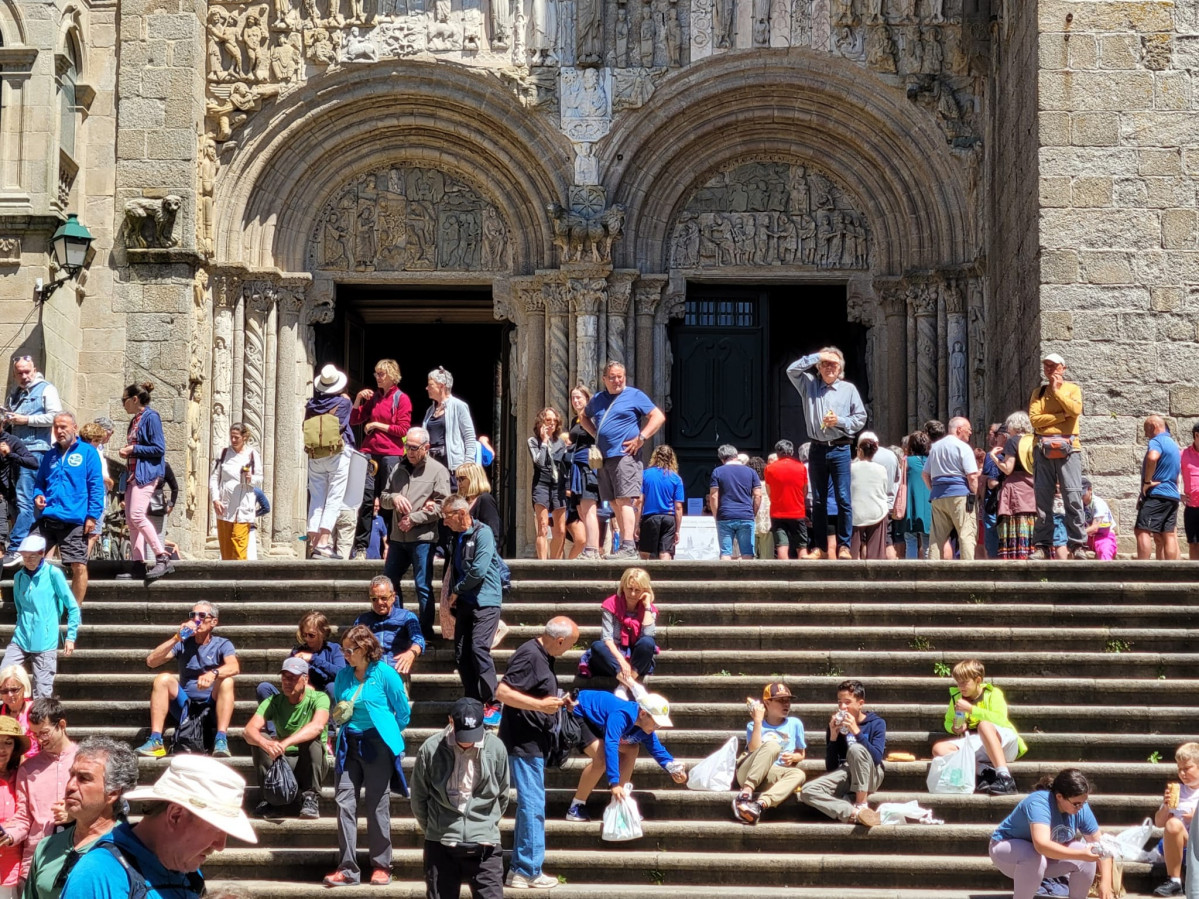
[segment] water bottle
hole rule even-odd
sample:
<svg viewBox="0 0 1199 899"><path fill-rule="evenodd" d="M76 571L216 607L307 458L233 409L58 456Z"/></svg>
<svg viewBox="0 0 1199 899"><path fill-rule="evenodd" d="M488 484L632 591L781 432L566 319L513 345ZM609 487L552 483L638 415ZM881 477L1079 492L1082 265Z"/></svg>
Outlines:
<svg viewBox="0 0 1199 899"><path fill-rule="evenodd" d="M959 709L955 710L953 727L955 731L964 728L966 725L966 719L967 717L965 712Z"/></svg>
<svg viewBox="0 0 1199 899"><path fill-rule="evenodd" d="M195 632L194 628L186 624L185 626L181 627L178 633L180 640L185 640L193 636Z"/></svg>

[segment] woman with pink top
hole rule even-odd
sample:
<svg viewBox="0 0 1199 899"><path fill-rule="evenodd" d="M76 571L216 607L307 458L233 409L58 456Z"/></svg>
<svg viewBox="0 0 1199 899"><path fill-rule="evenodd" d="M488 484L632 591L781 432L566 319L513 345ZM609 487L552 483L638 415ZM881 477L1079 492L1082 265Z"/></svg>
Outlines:
<svg viewBox="0 0 1199 899"><path fill-rule="evenodd" d="M16 778L18 766L30 747L30 738L13 719L0 717L0 820L7 820L16 813ZM19 894L18 890L23 844L17 844L0 848L0 899L15 899Z"/></svg>
<svg viewBox="0 0 1199 899"><path fill-rule="evenodd" d="M0 669L0 718L7 717L17 721L23 733L29 734L29 712L33 702L31 695L32 691L29 677L24 668L18 665L10 665ZM30 746L24 754L25 759L34 757L39 751L39 744L30 736Z"/></svg>
<svg viewBox="0 0 1199 899"><path fill-rule="evenodd" d="M363 389L356 396L350 418L350 426L363 426L363 435L359 449L370 458L350 559L365 553L373 519L374 499L381 493L395 467L404 456L404 440L411 424L412 406L410 398L399 389L401 374L398 362L393 359L381 359L373 369L378 390ZM387 528L386 533L391 533L391 510L380 510Z"/></svg>
<svg viewBox="0 0 1199 899"><path fill-rule="evenodd" d="M649 573L643 568L629 568L623 573L617 592L602 602L601 639L592 645L589 655L590 672L593 676L620 677L640 681L653 672L658 648L655 640L657 609Z"/></svg>
<svg viewBox="0 0 1199 899"><path fill-rule="evenodd" d="M1184 526L1190 560L1199 560L1199 421L1192 427L1192 444L1181 450L1182 497L1184 501Z"/></svg>

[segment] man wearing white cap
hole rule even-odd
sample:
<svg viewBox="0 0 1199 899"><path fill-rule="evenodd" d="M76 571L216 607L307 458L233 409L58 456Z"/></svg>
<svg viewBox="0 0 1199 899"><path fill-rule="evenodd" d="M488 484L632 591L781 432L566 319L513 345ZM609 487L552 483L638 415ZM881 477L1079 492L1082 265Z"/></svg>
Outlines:
<svg viewBox="0 0 1199 899"><path fill-rule="evenodd" d="M245 781L240 775L214 759L193 755L176 756L154 786L138 788L124 795L128 801L140 800L154 803L136 825L123 821L90 852L83 856L67 878L60 899L109 899L133 895L134 878L143 878L148 889L147 898L196 899L203 894L204 881L199 869L209 856L224 849L228 836L250 843L258 842L250 822L242 809Z"/></svg>
<svg viewBox="0 0 1199 899"><path fill-rule="evenodd" d="M260 788L264 786L269 768L281 757L293 768L300 793L301 806L300 817L310 819L319 818L319 790L328 768L325 747L330 709L330 700L327 692L309 687L309 664L301 658L291 657L282 662L281 692L268 697L261 702L243 732L244 740L251 746ZM273 811L273 806L264 800L256 807L255 814L264 815ZM273 734L267 731L267 723L273 724Z"/></svg>
<svg viewBox="0 0 1199 899"><path fill-rule="evenodd" d="M1079 421L1083 406L1080 386L1064 380L1065 360L1056 353L1046 353L1042 359L1044 382L1033 391L1030 401L1029 416L1035 432L1038 451L1034 473L1037 517L1032 540L1033 548L1029 559L1042 560L1052 557L1054 520L1053 511L1055 493L1059 484L1065 508L1065 518L1070 558L1086 560L1087 541L1083 501L1081 448L1079 438Z"/></svg>
<svg viewBox="0 0 1199 899"><path fill-rule="evenodd" d="M64 614L69 622L62 654L68 658L72 655L81 619L80 609L61 569L45 563L46 540L40 534L30 534L24 538L18 549L22 564L13 576L13 596L17 614L16 629L0 663L0 667L30 663L33 674L33 698L51 697L57 667L60 622Z"/></svg>
<svg viewBox="0 0 1199 899"><path fill-rule="evenodd" d="M349 474L351 453L355 445L350 420L352 401L345 392L348 376L332 365L325 365L313 383L313 397L306 403L303 430L305 452L309 456L308 471L309 505L307 531L311 555L315 558L338 558L332 546L332 532L341 509Z"/></svg>

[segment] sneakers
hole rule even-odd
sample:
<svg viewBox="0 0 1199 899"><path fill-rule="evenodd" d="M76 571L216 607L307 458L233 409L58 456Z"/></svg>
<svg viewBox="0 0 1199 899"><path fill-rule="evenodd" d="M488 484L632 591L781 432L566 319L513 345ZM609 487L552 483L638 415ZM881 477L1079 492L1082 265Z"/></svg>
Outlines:
<svg viewBox="0 0 1199 899"><path fill-rule="evenodd" d="M1049 559L1049 555L1043 547L1036 547L1029 553L1028 560L1031 561L1044 561Z"/></svg>
<svg viewBox="0 0 1199 899"><path fill-rule="evenodd" d="M994 783L997 776L997 770L988 765L984 765L977 775L976 780L975 794L989 794L990 788Z"/></svg>
<svg viewBox="0 0 1199 899"><path fill-rule="evenodd" d="M622 543L620 548L604 557L607 560L619 561L628 560L640 561L641 557L635 546L629 543Z"/></svg>
<svg viewBox="0 0 1199 899"><path fill-rule="evenodd" d="M305 792L302 797L302 803L299 817L303 819L317 819L320 817L319 804L319 795L315 792Z"/></svg>
<svg viewBox="0 0 1199 899"><path fill-rule="evenodd" d="M565 816L565 821L576 823L591 823L591 818L584 805L572 805L568 810Z"/></svg>
<svg viewBox="0 0 1199 899"><path fill-rule="evenodd" d="M215 737L212 755L215 758L228 758L232 756L228 746L227 736L219 734Z"/></svg>
<svg viewBox="0 0 1199 899"><path fill-rule="evenodd" d="M810 560L821 560L825 558L826 554L824 550L818 549L813 549L808 552L807 559Z"/></svg>
<svg viewBox="0 0 1199 899"><path fill-rule="evenodd" d="M10 568L15 566L21 562L21 556L13 550L5 553L0 561L0 565L4 568Z"/></svg>
<svg viewBox="0 0 1199 899"><path fill-rule="evenodd" d="M758 823L763 810L761 804L752 799L752 794L742 793L735 798L732 805L735 818L745 824L754 825Z"/></svg>
<svg viewBox="0 0 1199 899"><path fill-rule="evenodd" d="M376 868L371 875L369 883L377 886L388 885L391 881L391 871L380 868Z"/></svg>
<svg viewBox="0 0 1199 899"><path fill-rule="evenodd" d="M144 757L157 758L165 757L167 753L163 742L161 738L150 738L141 746L135 750L137 754Z"/></svg>
<svg viewBox="0 0 1199 899"><path fill-rule="evenodd" d="M878 812L867 805L862 805L855 808L854 823L870 828L877 826L881 823L881 818Z"/></svg>
<svg viewBox="0 0 1199 899"><path fill-rule="evenodd" d="M529 878L518 873L514 870L510 870L505 880L505 886L517 889L552 889L560 884L557 879L543 873L534 878Z"/></svg>
<svg viewBox="0 0 1199 899"><path fill-rule="evenodd" d="M255 818L270 818L278 816L274 806L264 800L259 802L251 812L251 816Z"/></svg>
<svg viewBox="0 0 1199 899"><path fill-rule="evenodd" d="M1005 795L1012 795L1019 792L1013 777L1007 773L997 773L994 780L988 788L987 793L992 796Z"/></svg>
<svg viewBox="0 0 1199 899"><path fill-rule="evenodd" d="M330 546L326 545L312 548L311 557L314 559L340 560L341 556Z"/></svg>
<svg viewBox="0 0 1199 899"><path fill-rule="evenodd" d="M1070 560L1087 561L1088 557L1086 549L1081 546L1075 546L1069 555Z"/></svg>
<svg viewBox="0 0 1199 899"><path fill-rule="evenodd" d="M497 702L492 702L484 706L484 726L488 728L498 728L501 722L503 706Z"/></svg>
<svg viewBox="0 0 1199 899"><path fill-rule="evenodd" d="M1179 896L1184 895L1184 888L1179 880L1170 879L1155 889L1154 896Z"/></svg>
<svg viewBox="0 0 1199 899"><path fill-rule="evenodd" d="M591 547L585 547L577 558L581 560L599 561L603 558L598 549Z"/></svg>
<svg viewBox="0 0 1199 899"><path fill-rule="evenodd" d="M358 879L353 879L345 871L339 870L327 875L323 880L323 884L328 887L351 886L358 885Z"/></svg>

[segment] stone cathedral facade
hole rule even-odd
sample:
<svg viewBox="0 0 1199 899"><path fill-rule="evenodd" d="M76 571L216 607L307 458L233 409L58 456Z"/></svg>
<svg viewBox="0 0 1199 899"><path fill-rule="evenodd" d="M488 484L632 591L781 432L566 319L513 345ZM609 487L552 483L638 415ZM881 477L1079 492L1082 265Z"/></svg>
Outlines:
<svg viewBox="0 0 1199 899"><path fill-rule="evenodd" d="M689 297L730 285L757 286L800 304L813 287L840 289L845 319L865 336L861 356L875 426L891 442L926 419L966 413L979 427L1027 404L1043 347L1061 351L1086 394L1086 466L1130 533L1141 416L1164 411L1186 430L1199 411L1199 222L1197 218L1199 2L1191 0L209 0L0 0L0 315L13 352L31 352L81 417L117 413L124 384L151 378L175 467L188 473L175 534L188 552L203 553L209 528L206 475L234 420L256 432L276 513L259 541L278 554L294 553L306 510L300 423L322 325L332 322L347 290L415 287L490 291L494 321L509 322L504 411L521 446L541 405L563 407L575 382L594 384L604 359L625 360L632 380L668 409L680 398L671 328L690 320ZM48 239L70 211L97 237L85 270L40 303L36 285L56 277ZM509 453L519 548L527 544L528 453ZM423 412L420 383L405 385Z"/></svg>

